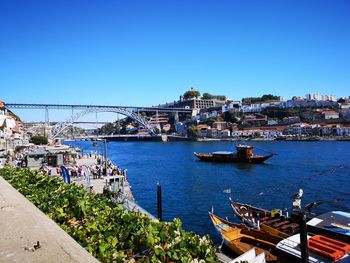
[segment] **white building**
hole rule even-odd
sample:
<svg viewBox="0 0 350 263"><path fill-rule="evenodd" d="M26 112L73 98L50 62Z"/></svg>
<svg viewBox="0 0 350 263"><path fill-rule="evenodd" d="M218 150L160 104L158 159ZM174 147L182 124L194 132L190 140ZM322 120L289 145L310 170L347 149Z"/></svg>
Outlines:
<svg viewBox="0 0 350 263"><path fill-rule="evenodd" d="M336 96L332 95L326 95L316 94L310 93L312 94L306 94L305 96L307 100L311 100L326 101L337 101L337 100Z"/></svg>
<svg viewBox="0 0 350 263"><path fill-rule="evenodd" d="M242 111L246 113L247 112L260 112L265 108L269 107L270 105L270 103L253 103L251 104L246 104L242 106Z"/></svg>
<svg viewBox="0 0 350 263"><path fill-rule="evenodd" d="M339 117L339 113L334 111L328 110L327 111L323 111L322 114L326 120L331 119L338 119Z"/></svg>

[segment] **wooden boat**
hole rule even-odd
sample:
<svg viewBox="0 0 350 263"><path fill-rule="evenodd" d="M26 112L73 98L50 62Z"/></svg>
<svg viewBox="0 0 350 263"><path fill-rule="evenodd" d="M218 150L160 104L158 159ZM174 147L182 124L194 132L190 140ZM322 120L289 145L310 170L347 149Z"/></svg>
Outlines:
<svg viewBox="0 0 350 263"><path fill-rule="evenodd" d="M271 211L259 208L246 204L235 201L230 198L230 203L235 215L246 225L253 228L257 228L259 227L265 231L274 235L277 235L284 238L299 232L299 225L290 218L280 214L280 210L278 209Z"/></svg>
<svg viewBox="0 0 350 263"><path fill-rule="evenodd" d="M266 258L267 262L276 262L277 259L276 254L276 246L283 238L276 236L270 234L260 230L254 229L249 229L242 224L236 224L223 219L209 212L210 217L213 223L215 228L219 234L222 238L224 243L234 252L239 255L241 255L253 248L255 248L257 254L265 253Z"/></svg>
<svg viewBox="0 0 350 263"><path fill-rule="evenodd" d="M349 262L350 248L350 244L325 236L321 235L307 235L308 243L308 247L309 253L308 262L316 263L341 262ZM278 250L277 255L280 262L292 263L301 261L301 252L300 235L296 234L281 241L276 246Z"/></svg>
<svg viewBox="0 0 350 263"><path fill-rule="evenodd" d="M202 153L198 153L194 152L194 155L203 161L222 162L248 163L261 163L272 157L275 154L272 154L265 156L258 155L254 154L254 147L252 146L243 145L239 145L235 147L237 151L236 153L225 151L219 151L206 154Z"/></svg>

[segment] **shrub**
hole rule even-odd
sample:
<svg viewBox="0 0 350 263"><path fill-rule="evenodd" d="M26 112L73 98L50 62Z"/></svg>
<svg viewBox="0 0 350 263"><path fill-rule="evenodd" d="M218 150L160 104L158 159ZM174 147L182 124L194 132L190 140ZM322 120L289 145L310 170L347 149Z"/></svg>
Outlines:
<svg viewBox="0 0 350 263"><path fill-rule="evenodd" d="M31 142L35 144L36 145L44 145L48 144L48 138L46 136L36 135L37 136L33 136L30 141Z"/></svg>

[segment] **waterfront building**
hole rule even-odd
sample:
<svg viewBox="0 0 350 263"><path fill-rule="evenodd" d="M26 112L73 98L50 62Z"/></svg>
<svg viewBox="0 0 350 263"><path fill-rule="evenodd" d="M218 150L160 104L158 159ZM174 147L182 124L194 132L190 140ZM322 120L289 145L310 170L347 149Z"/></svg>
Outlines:
<svg viewBox="0 0 350 263"><path fill-rule="evenodd" d="M323 136L332 136L336 134L336 126L334 125L328 124L330 125L322 125L320 129L320 135Z"/></svg>
<svg viewBox="0 0 350 263"><path fill-rule="evenodd" d="M350 126L342 126L344 127L338 126L340 127L336 127L336 135L339 136L350 136Z"/></svg>
<svg viewBox="0 0 350 263"><path fill-rule="evenodd" d="M198 128L200 132L200 136L203 137L207 137L208 135L208 131L210 128L211 127L205 124L201 124L196 127Z"/></svg>
<svg viewBox="0 0 350 263"><path fill-rule="evenodd" d="M321 126L318 124L297 123L296 123L287 127L283 130L283 135L302 136L319 136L321 132Z"/></svg>
<svg viewBox="0 0 350 263"><path fill-rule="evenodd" d="M218 130L219 131L220 131L224 130L228 128L227 122L223 122L217 121L216 123L215 121L212 125L212 128L214 128Z"/></svg>
<svg viewBox="0 0 350 263"><path fill-rule="evenodd" d="M232 137L238 137L236 138L245 137L252 137L250 138L259 137L270 138L274 138L278 137L282 135L282 131L279 129L248 129L244 130L238 130L232 131Z"/></svg>
<svg viewBox="0 0 350 263"><path fill-rule="evenodd" d="M207 132L207 137L212 138L218 138L218 130L214 128L210 128L212 129L208 129Z"/></svg>
<svg viewBox="0 0 350 263"><path fill-rule="evenodd" d="M218 132L218 136L221 138L227 138L231 136L231 133L229 129L223 129L225 130L221 130Z"/></svg>

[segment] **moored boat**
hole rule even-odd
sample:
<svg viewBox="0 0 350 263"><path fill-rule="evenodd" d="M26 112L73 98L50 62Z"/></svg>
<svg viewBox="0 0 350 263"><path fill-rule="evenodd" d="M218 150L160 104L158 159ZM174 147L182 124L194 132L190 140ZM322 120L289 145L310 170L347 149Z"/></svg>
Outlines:
<svg viewBox="0 0 350 263"><path fill-rule="evenodd" d="M309 253L308 262L316 263L341 262L349 262L350 258L349 256L350 252L350 244L334 239L321 235L311 235L307 235ZM292 263L301 261L301 253L300 234L296 234L285 239L279 242L276 246L278 250L277 255L280 262Z"/></svg>
<svg viewBox="0 0 350 263"><path fill-rule="evenodd" d="M273 156L274 155L273 153L266 156L258 155L254 154L254 146L243 145L239 145L235 147L237 151L236 153L227 151L219 151L206 154L202 153L198 153L194 152L194 155L203 161L221 162L225 162L248 163L262 163Z"/></svg>
<svg viewBox="0 0 350 263"><path fill-rule="evenodd" d="M249 229L245 226L241 224L236 224L223 219L209 212L210 217L215 228L219 234L222 238L225 245L229 247L232 251L239 255L241 255L250 250L255 248L257 254L265 253L266 258L267 262L276 262L277 259L276 254L276 244L282 240L282 238L277 236L272 235L263 231L255 229Z"/></svg>
<svg viewBox="0 0 350 263"><path fill-rule="evenodd" d="M262 229L267 232L284 238L294 234L299 231L299 225L290 218L281 214L280 210L276 209L271 211L259 208L246 204L235 201L230 198L230 203L235 215L246 225L249 227L256 228L260 227Z"/></svg>

